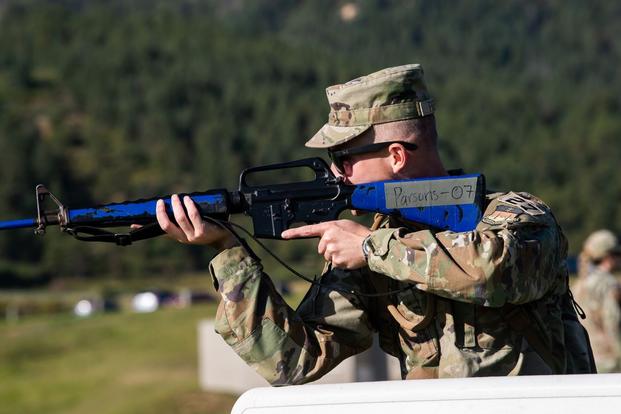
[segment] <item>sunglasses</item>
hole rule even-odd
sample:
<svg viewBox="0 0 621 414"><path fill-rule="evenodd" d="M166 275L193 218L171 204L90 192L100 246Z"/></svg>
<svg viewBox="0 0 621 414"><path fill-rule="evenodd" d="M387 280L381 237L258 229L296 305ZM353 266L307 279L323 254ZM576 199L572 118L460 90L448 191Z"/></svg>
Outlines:
<svg viewBox="0 0 621 414"><path fill-rule="evenodd" d="M392 144L400 144L408 150L417 150L417 144L400 141L390 141L388 142L376 143L353 148L334 151L328 150L330 158L339 174L343 175L345 172L343 163L353 155L357 155L376 152L387 147Z"/></svg>

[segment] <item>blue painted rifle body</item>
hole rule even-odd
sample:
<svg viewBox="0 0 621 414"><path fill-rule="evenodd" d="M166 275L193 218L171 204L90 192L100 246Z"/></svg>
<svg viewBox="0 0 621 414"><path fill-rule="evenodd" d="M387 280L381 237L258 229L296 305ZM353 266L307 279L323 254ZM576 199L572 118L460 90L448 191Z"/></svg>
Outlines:
<svg viewBox="0 0 621 414"><path fill-rule="evenodd" d="M336 219L344 209L354 209L391 215L439 229L460 232L473 230L482 217L485 196L484 179L483 175L469 175L380 182L357 185L349 185L333 175L325 161L319 158L310 158L296 161L251 168L242 172L238 191L213 190L188 194L197 205L201 215L226 221L231 214L244 213L252 217L255 237L279 239L281 232L299 223L312 224ZM157 200L162 198L171 212L170 196L165 196L79 209L68 209L42 186L37 186L37 218L31 219L0 221L0 230L28 227L34 227L40 235L48 225L57 225L74 235L81 232L100 235L100 231L95 229L127 226L131 224L151 224L156 222L155 212ZM262 172L284 170L301 167L313 169L315 180L282 184L248 185L248 177ZM115 241L119 244L130 244L132 240L116 234L114 240L103 240L95 236L94 241ZM49 197L57 204L54 210L43 210L43 202ZM159 229L151 235L162 234Z"/></svg>

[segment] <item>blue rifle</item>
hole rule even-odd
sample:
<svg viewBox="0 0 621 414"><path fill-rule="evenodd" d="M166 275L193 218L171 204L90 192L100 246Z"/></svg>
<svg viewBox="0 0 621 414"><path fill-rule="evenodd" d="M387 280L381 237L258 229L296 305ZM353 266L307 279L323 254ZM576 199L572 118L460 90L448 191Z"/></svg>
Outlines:
<svg viewBox="0 0 621 414"><path fill-rule="evenodd" d="M219 189L188 194L196 204L203 217L221 223L228 221L230 214L244 213L252 218L255 238L279 239L283 231L297 224L313 224L337 219L343 210L354 209L400 217L405 220L419 223L437 229L459 232L473 230L481 219L484 207L485 189L484 175L466 175L404 180L386 181L355 185L346 184L332 173L325 161L320 158L310 158L295 161L250 168L243 171L240 176L238 192ZM37 218L8 221L0 221L0 230L30 227L35 229L35 234L44 234L47 226L56 225L79 240L113 242L119 245L128 245L135 241L163 234L156 221L156 203L159 198L165 201L168 212L172 212L170 196L156 197L79 209L70 209L65 206L42 185L36 186ZM314 174L314 180L280 184L250 185L248 178L258 173L279 171L286 175L292 168L310 168ZM132 224L143 224L143 228L121 233L110 232L103 228L128 226ZM44 204L49 198L55 205L52 210L44 210Z"/></svg>

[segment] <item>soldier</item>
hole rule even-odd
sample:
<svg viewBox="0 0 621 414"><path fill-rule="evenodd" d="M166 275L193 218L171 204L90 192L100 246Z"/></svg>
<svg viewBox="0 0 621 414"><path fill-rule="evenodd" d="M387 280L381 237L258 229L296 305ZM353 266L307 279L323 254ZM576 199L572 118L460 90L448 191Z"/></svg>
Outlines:
<svg viewBox="0 0 621 414"><path fill-rule="evenodd" d="M584 309L587 316L585 325L590 337L596 364L599 372L621 372L621 338L619 330L621 319L621 310L619 306L621 298L621 286L616 278L612 274L621 265L621 247L616 236L608 230L598 230L590 235L585 241L581 255L587 261L587 268L585 273L576 283L574 288L576 299Z"/></svg>
<svg viewBox="0 0 621 414"><path fill-rule="evenodd" d="M589 372L586 343L567 294L566 240L550 209L542 201L526 193L489 193L484 218L474 231L459 233L432 229L398 219L378 216L371 229L350 220L338 220L284 231L283 238L318 237L318 253L328 261L323 273L295 311L286 304L248 246L238 244L227 232L203 221L189 198L172 197L173 211L178 227L169 218L161 201L156 213L162 229L182 243L210 244L220 251L209 266L221 300L216 319L216 329L234 350L273 385L306 383L318 379L346 358L368 349L376 332L382 349L400 360L403 378L425 378ZM351 184L385 180L449 175L438 153L433 101L426 88L421 65L411 64L382 70L327 89L330 111L328 121L305 145L328 150L335 173ZM574 315L564 321L560 315Z"/></svg>

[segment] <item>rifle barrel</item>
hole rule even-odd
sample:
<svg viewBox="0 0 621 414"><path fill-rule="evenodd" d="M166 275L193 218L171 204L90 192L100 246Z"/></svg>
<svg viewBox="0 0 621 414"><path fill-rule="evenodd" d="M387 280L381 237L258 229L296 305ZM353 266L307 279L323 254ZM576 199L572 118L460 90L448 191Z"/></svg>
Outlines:
<svg viewBox="0 0 621 414"><path fill-rule="evenodd" d="M36 219L22 219L18 220L0 221L0 230L11 229L21 228L25 228L29 227L32 228L37 226Z"/></svg>

